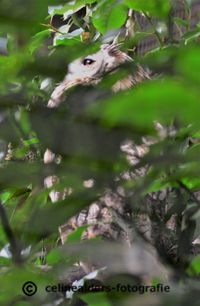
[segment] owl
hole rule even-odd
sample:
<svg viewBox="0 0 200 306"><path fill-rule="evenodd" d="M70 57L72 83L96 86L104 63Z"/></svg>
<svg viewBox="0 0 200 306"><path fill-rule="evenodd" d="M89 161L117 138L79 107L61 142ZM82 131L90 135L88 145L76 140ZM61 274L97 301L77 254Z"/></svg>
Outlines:
<svg viewBox="0 0 200 306"><path fill-rule="evenodd" d="M64 79L54 90L52 94L48 103L48 107L52 108L56 107L63 101L65 93L69 88L79 85L93 85L99 83L105 74L113 72L118 67L122 64L126 62L133 62L132 58L125 53L119 50L119 44L103 44L98 52L76 60L70 64L68 68L68 72ZM138 64L137 70L134 76L130 75L124 79L116 83L113 87L113 91L123 90L129 88L136 83L140 82L144 79L149 79L150 75L149 71L145 70L140 66Z"/></svg>
<svg viewBox="0 0 200 306"><path fill-rule="evenodd" d="M130 216L129 212L120 195L109 190L106 190L104 195L99 199L98 203L91 203L91 206L70 220L67 224L60 226L59 230L62 243L67 239L68 234L76 228L85 224L90 225L85 236L89 238L100 235L105 237L105 238L117 240L121 239L130 243L132 239L128 233L130 232L128 224L126 226L123 217L128 220ZM127 62L133 62L132 58L124 52L120 51L119 44L103 44L98 52L76 60L71 63L68 68L68 72L62 82L56 86L48 102L48 108L57 108L63 101L68 102L65 98L65 93L72 87L80 85L94 85L99 83L106 74L112 73L121 65ZM125 90L146 79L151 79L151 72L139 65L136 65L137 69L134 73L129 75L123 79L116 82L112 87L112 91L116 92L121 90ZM136 156L142 155L147 151L144 143L141 148L137 147L131 148L130 144L127 145L122 147L122 151L128 153L130 160L132 157L132 164L137 162ZM62 199L63 199L67 196L68 190L61 192L54 190L49 193L52 203ZM47 149L44 155L44 163L49 163L54 161L55 155L51 150ZM50 176L45 179L45 186L51 189L54 184L58 182L58 178L54 176ZM149 221L147 216L144 217L147 219L147 235L149 238ZM125 226L127 230L121 229Z"/></svg>

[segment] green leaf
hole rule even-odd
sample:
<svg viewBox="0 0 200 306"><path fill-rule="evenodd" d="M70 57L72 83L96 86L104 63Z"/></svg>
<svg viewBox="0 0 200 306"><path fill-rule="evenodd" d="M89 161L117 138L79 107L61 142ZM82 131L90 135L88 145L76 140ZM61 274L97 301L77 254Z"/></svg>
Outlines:
<svg viewBox="0 0 200 306"><path fill-rule="evenodd" d="M66 199L62 201L52 204L47 207L46 206L41 208L36 207L28 222L26 227L24 228L24 232L33 239L40 239L45 238L52 234L52 233L57 232L58 226L65 223L68 220L86 206L90 204L96 198L93 194L88 194L85 192L76 195L70 196Z"/></svg>
<svg viewBox="0 0 200 306"><path fill-rule="evenodd" d="M81 34L84 30L80 28L80 29L75 30L69 33L65 33L63 34L57 33L55 36L54 41L54 45L58 46L59 45L73 45L74 43L74 40L80 42L81 40L80 36ZM69 42L69 40L72 40L73 42Z"/></svg>
<svg viewBox="0 0 200 306"><path fill-rule="evenodd" d="M119 2L115 0L108 1L104 0L99 3L96 10L94 12L92 19L94 25L100 33L104 34L107 31L111 29L117 29L119 28L125 23L127 16L128 9L127 8L124 4Z"/></svg>
<svg viewBox="0 0 200 306"><path fill-rule="evenodd" d="M34 162L30 163L24 161L23 163L21 162L11 161L1 169L0 183L3 189L4 188L19 188L17 187L22 188L32 183L37 183L40 181L42 173L42 164L39 162Z"/></svg>
<svg viewBox="0 0 200 306"><path fill-rule="evenodd" d="M143 11L157 17L162 18L167 16L170 10L170 1L168 0L125 0L125 2L130 8L135 10L138 11Z"/></svg>
<svg viewBox="0 0 200 306"><path fill-rule="evenodd" d="M82 234L83 234L86 229L87 231L88 225L83 225L85 226L82 226L78 228L67 236L67 242L76 242L81 240Z"/></svg>
<svg viewBox="0 0 200 306"><path fill-rule="evenodd" d="M31 131L30 121L29 120L29 116L26 110L22 108L19 111L19 124L21 125L21 129L22 128L24 133L27 134Z"/></svg>
<svg viewBox="0 0 200 306"><path fill-rule="evenodd" d="M27 140L23 140L24 145L26 146L35 145L33 144L38 144L39 142L38 138L36 136L34 137L33 137Z"/></svg>
<svg viewBox="0 0 200 306"><path fill-rule="evenodd" d="M44 45L44 40L48 37L50 36L50 30L48 29L37 33L33 38L30 44L29 48L31 53L32 53L42 45Z"/></svg>
<svg viewBox="0 0 200 306"><path fill-rule="evenodd" d="M183 26L187 28L189 25L189 21L178 17L174 17L174 20L178 25Z"/></svg>
<svg viewBox="0 0 200 306"><path fill-rule="evenodd" d="M194 275L199 275L200 273L200 255L196 255L198 256L195 256L191 262L189 267L188 270L189 274Z"/></svg>
<svg viewBox="0 0 200 306"><path fill-rule="evenodd" d="M54 265L60 262L62 257L61 254L60 250L58 249L54 249L52 250L47 254L46 259L48 264L50 265Z"/></svg>
<svg viewBox="0 0 200 306"><path fill-rule="evenodd" d="M197 40L200 35L200 30L199 28L191 31L186 32L182 37L183 42L184 40L185 45L192 41Z"/></svg>
<svg viewBox="0 0 200 306"><path fill-rule="evenodd" d="M47 294L45 291L45 287L49 284L57 282L53 274L49 273L43 273L38 269L34 269L30 266L28 267L24 266L19 268L10 266L10 267L6 269L2 269L2 272L0 276L1 289L0 304L3 305L9 305L12 301L16 300L16 297L22 297L22 300L25 295L23 293L22 288L24 284L30 281L34 283L37 287L37 291L34 297L36 296L35 305L41 305L43 300ZM29 303L29 305L33 305L33 303ZM10 286L13 286L12 291ZM23 305L23 303L20 302L20 305Z"/></svg>
<svg viewBox="0 0 200 306"><path fill-rule="evenodd" d="M9 200L12 194L12 191L7 191L9 190L2 192L0 195L0 199L4 205L5 202L7 202L7 200Z"/></svg>
<svg viewBox="0 0 200 306"><path fill-rule="evenodd" d="M199 94L191 89L185 90L185 85L169 79L167 80L158 80L150 82L149 81L145 82L139 86L128 91L115 95L110 99L95 104L90 110L94 117L99 118L105 123L110 126L127 126L141 129L145 132L150 133L154 131L153 124L155 120L165 124L169 124L173 118L177 118L181 123L188 124L192 122L199 126L199 115L200 109L199 98Z"/></svg>
<svg viewBox="0 0 200 306"><path fill-rule="evenodd" d="M8 82L15 82L19 73L20 69L22 69L26 63L30 61L30 55L29 53L25 51L20 51L22 52L14 53L7 57L0 57L0 64L1 68L0 73L0 80L2 84L1 85Z"/></svg>
<svg viewBox="0 0 200 306"><path fill-rule="evenodd" d="M91 4L97 1L95 0L79 0L77 1L71 1L71 3L65 5L60 8L56 8L55 6L55 9L50 7L50 15L56 15L56 14L60 15L64 15L65 20L66 19L71 15L75 13L88 4Z"/></svg>
<svg viewBox="0 0 200 306"><path fill-rule="evenodd" d="M28 40L31 36L40 31L42 27L40 23L42 22L47 15L47 8L50 3L54 2L54 0L43 0L42 2L38 0L20 1L22 0L14 0L10 1L0 1L0 21L1 31L6 33L14 32L16 40L18 35L18 40L23 39L23 43ZM19 39L19 34L20 34L21 38Z"/></svg>
<svg viewBox="0 0 200 306"><path fill-rule="evenodd" d="M164 180L160 178L161 179L158 179L152 182L152 183L145 192L147 194L153 192L157 192L159 191L170 187L170 184Z"/></svg>
<svg viewBox="0 0 200 306"><path fill-rule="evenodd" d="M196 177L192 178L192 177L190 178L182 178L182 181L187 188L191 190L199 190L200 186L200 178L194 178Z"/></svg>
<svg viewBox="0 0 200 306"><path fill-rule="evenodd" d="M183 75L186 79L187 80L194 82L199 84L200 82L200 72L199 74L200 68L200 58L199 56L200 52L200 48L198 47L193 47L191 48L185 48L181 50L178 59L177 57L176 67L177 71ZM200 31L199 34L200 36Z"/></svg>
<svg viewBox="0 0 200 306"><path fill-rule="evenodd" d="M102 292L97 292L99 293L92 293L81 295L81 299L85 301L89 306L111 306L111 302L110 304L108 297L107 299L106 293Z"/></svg>

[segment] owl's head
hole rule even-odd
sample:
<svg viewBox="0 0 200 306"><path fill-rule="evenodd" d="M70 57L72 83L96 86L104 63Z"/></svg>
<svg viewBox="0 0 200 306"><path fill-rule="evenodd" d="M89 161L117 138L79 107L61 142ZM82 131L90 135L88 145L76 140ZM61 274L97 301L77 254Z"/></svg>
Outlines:
<svg viewBox="0 0 200 306"><path fill-rule="evenodd" d="M99 82L103 76L103 75L112 71L116 68L121 64L127 61L132 61L132 59L125 53L119 50L119 45L115 44L107 45L109 44L103 44L98 52L76 60L70 64L68 69L68 73L65 78L54 90L48 103L48 107L56 107L62 102L65 92L70 88L79 84L84 85L91 84L95 84Z"/></svg>
<svg viewBox="0 0 200 306"><path fill-rule="evenodd" d="M75 80L83 84L97 81L106 73L110 72L116 68L121 64L127 61L132 61L132 59L125 53L119 50L119 45L115 44L104 44L98 52L76 60L69 65L68 74L68 78L74 81Z"/></svg>

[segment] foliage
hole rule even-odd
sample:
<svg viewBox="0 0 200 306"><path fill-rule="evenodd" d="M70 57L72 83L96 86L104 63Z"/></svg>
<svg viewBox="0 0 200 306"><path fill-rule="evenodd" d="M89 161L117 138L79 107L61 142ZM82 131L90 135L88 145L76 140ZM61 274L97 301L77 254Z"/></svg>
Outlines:
<svg viewBox="0 0 200 306"><path fill-rule="evenodd" d="M0 278L1 286L0 305L80 305L79 295L74 294L73 300L63 300L63 294L49 294L43 289L48 285L58 284L63 278L72 265L86 256L100 259L108 257L108 262L114 265L118 274L129 274L128 268L117 259L124 256L124 250L119 250L110 244L110 252L98 237L86 245L81 241L81 237L87 226L80 227L71 234L63 247L60 246L58 227L99 198L106 188L112 188L122 173L134 170L148 164L149 170L145 176L120 182L127 193L133 195L130 200L133 210L143 205L145 197L149 192L156 193L167 189L171 191L170 207L166 214L166 222L176 212L180 221L177 246L180 255L176 262L169 262L161 252L162 262L166 268L172 271L178 280L174 285L175 299L172 292L158 297L156 303L153 295L120 294L103 292L82 294L82 301L91 306L141 304L148 302L157 305L182 305L186 304L197 305L195 298L200 280L199 256L191 256L188 250L192 242L199 234L199 196L200 185L199 174L200 168L199 153L200 109L199 98L200 94L199 23L192 30L188 25L190 21L179 18L169 18L171 1L162 0L133 1L125 0L100 1L91 0L63 1L43 0L15 1L4 0L0 1L0 37L7 37L7 55L0 55L0 172L0 216L1 220L0 235ZM123 40L122 50L129 51L135 62L120 69L93 88L85 87L74 88L67 97L68 102L57 109L46 109L46 104L56 83L62 80L67 71L67 65L76 58L95 52L103 41L112 40L126 24L130 8L147 18L150 27L141 30L137 24L133 25L133 36L126 36L120 33L119 40ZM135 63L145 64L162 77L138 85L130 90L115 94L108 90L111 83L135 70ZM119 149L120 142L128 138L139 144L143 136L155 137L157 141L135 167L129 165ZM65 199L52 204L48 196L49 191L43 187L44 178L53 173L61 178L56 187L59 191L68 185L74 191ZM134 47L152 35L159 43L143 57L133 53ZM62 157L62 163L51 165L43 165L43 155L47 146ZM171 22L175 22L180 31L180 40L165 39L165 31L158 31L160 24L165 30ZM22 294L22 284L28 281L36 282L38 289L38 293L31 297ZM161 138L155 130L155 121L167 127L175 127L176 133L167 134L166 138ZM83 181L94 177L95 187L90 189L84 188ZM194 232L188 241L184 240L194 225ZM121 280L121 275L117 279L117 283L127 282L126 278ZM184 8L190 12L189 0ZM116 274L110 273L110 283ZM154 283L154 279L150 277L149 282ZM134 277L127 280L133 282Z"/></svg>

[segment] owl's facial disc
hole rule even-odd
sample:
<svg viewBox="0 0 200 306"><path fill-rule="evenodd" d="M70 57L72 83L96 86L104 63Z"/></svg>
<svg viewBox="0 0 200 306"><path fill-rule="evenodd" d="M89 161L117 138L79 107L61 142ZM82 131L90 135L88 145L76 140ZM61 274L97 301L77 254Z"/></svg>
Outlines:
<svg viewBox="0 0 200 306"><path fill-rule="evenodd" d="M68 75L71 80L75 81L77 80L84 83L85 79L89 83L89 80L96 80L100 79L106 73L112 71L120 65L126 61L130 61L132 59L128 55L123 52L119 51L119 45L114 44L110 45L106 44L107 45L102 45L100 51L91 55L89 55L83 58L76 60L69 65Z"/></svg>

